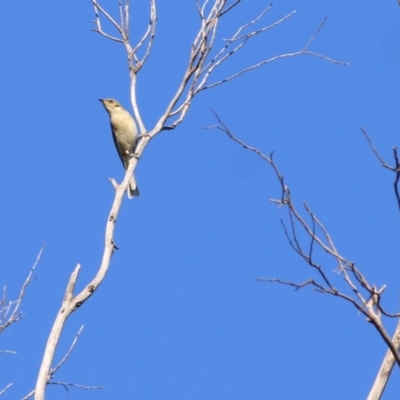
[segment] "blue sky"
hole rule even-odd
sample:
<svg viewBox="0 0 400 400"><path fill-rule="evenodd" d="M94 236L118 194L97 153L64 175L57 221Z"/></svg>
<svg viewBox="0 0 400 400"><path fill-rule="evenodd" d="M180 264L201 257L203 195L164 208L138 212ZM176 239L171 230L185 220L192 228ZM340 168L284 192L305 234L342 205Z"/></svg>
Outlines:
<svg viewBox="0 0 400 400"><path fill-rule="evenodd" d="M326 15L327 22L311 49L333 58L352 63L346 68L307 55L270 64L197 97L184 123L174 131L161 133L146 149L136 171L141 197L123 204L114 238L120 250L115 253L108 276L94 296L68 320L55 360L61 359L81 324L86 326L70 359L57 374L56 380L87 385L103 385L106 390L86 392L72 388L72 399L182 400L187 399L365 399L387 348L376 332L350 305L307 289L300 291L256 281L261 276L303 281L314 274L290 249L279 222L287 214L268 201L279 196L279 186L268 165L218 132L202 128L216 123L211 106L238 137L268 153L275 150L275 158L299 206L306 200L332 235L339 250L361 268L371 283L388 285L383 303L394 313L399 309L399 215L392 188L393 176L379 166L359 128L364 125L384 157L391 162L391 147L400 144L400 10L398 2L276 1L265 20L269 24L295 9L297 13L283 24L257 38L219 70L218 78L268 57L302 48ZM89 1L63 3L47 1L2 4L1 40L0 157L2 204L0 284L7 286L10 298L15 298L43 242L47 246L22 308L27 317L7 330L0 338L0 348L16 350L16 355L1 354L0 388L13 381L14 385L3 398L20 399L34 387L46 340L63 296L69 276L77 263L82 263L77 289L87 284L97 270L102 253L105 223L113 197L113 189L106 178L122 179L123 172L113 144L107 115L97 98L113 97L129 109L129 83L124 48L92 32L93 10ZM142 116L148 127L155 123L176 89L187 62L190 43L198 26L194 0L174 0L158 4L158 30L152 54L139 76L138 95ZM219 43L260 12L268 3L246 0L222 21ZM148 21L147 1L132 2L132 38L140 37ZM398 399L399 373L396 368L383 399ZM71 398L62 387L48 387L47 399ZM332 260L320 257L328 272L341 285ZM108 0L101 3L117 16L116 1ZM395 322L388 321L390 333Z"/></svg>

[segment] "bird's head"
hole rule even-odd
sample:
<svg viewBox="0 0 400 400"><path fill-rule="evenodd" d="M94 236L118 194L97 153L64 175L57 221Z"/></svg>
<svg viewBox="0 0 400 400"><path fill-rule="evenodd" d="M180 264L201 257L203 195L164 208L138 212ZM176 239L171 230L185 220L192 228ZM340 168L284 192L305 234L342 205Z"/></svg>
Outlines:
<svg viewBox="0 0 400 400"><path fill-rule="evenodd" d="M108 113L112 113L114 111L121 110L122 108L122 107L119 102L113 99L109 99L109 98L107 99L99 99L99 100L103 105Z"/></svg>

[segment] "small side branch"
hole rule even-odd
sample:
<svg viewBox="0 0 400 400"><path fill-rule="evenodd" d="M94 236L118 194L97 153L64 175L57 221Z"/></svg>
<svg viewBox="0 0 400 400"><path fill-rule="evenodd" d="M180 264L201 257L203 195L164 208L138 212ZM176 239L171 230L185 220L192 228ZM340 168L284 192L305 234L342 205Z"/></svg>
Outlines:
<svg viewBox="0 0 400 400"><path fill-rule="evenodd" d="M69 349L65 355L61 360L55 367L51 369L50 374L50 379L52 379L52 378L55 374L61 367L64 364L71 354L75 346L84 327L83 325L82 325L75 337Z"/></svg>
<svg viewBox="0 0 400 400"><path fill-rule="evenodd" d="M0 350L0 354L17 354L15 351L9 350Z"/></svg>
<svg viewBox="0 0 400 400"><path fill-rule="evenodd" d="M400 168L400 163L398 154L397 147L392 147L394 162L394 166L389 165L383 158L378 151L375 146L370 136L366 130L362 126L361 129L362 132L366 138L372 150L376 157L379 161L382 167L394 172L395 176L394 183L393 183L396 201L400 212L400 199L399 190Z"/></svg>
<svg viewBox="0 0 400 400"><path fill-rule="evenodd" d="M12 385L12 383L9 383L7 386L0 390L0 396L4 394Z"/></svg>
<svg viewBox="0 0 400 400"><path fill-rule="evenodd" d="M398 156L397 147L393 147L393 155L395 162L395 175L394 188L395 194L397 201L399 209L400 211L400 201L399 188L400 168L399 158Z"/></svg>
<svg viewBox="0 0 400 400"><path fill-rule="evenodd" d="M100 34L104 35L104 32L102 31L101 24L101 19L99 15L99 12L115 27L117 31L120 35L124 36L125 32L125 31L122 26L123 26L123 20L121 24L121 25L116 22L114 18L99 4L97 0L91 0L94 7L95 13L96 18L94 22L97 26L99 30L93 30ZM121 41L122 43L122 40L118 40Z"/></svg>
<svg viewBox="0 0 400 400"><path fill-rule="evenodd" d="M17 299L12 301L7 302L6 291L6 286L3 290L3 295L0 301L0 334L9 326L23 318L24 314L20 310L26 291L28 287L36 278L33 277L34 272L40 261L42 254L44 250L45 244L43 243L41 248L33 265L30 270L26 279L21 287L19 295Z"/></svg>
<svg viewBox="0 0 400 400"><path fill-rule="evenodd" d="M55 381L48 384L53 385L59 385L64 387L69 394L70 394L69 387L72 387L86 390L95 390L104 389L104 387L102 386L90 386L77 384L65 382L61 382Z"/></svg>
<svg viewBox="0 0 400 400"><path fill-rule="evenodd" d="M322 29L327 19L326 17L304 47L300 51L278 55L264 60L258 63L248 67L230 76L211 84L205 84L210 74L227 59L236 53L245 45L248 40L253 38L258 35L279 25L294 15L296 11L293 11L274 23L257 30L249 32L243 35L240 35L244 29L261 19L270 9L272 5L270 5L261 15L254 20L240 28L232 38L224 40L228 43L204 69L205 70L201 71L205 73L203 81L199 85L196 91L208 89L229 81L249 71L253 70L262 66L280 59L302 55L310 55L318 57L335 64L347 66L351 63L336 60L321 54L308 50ZM230 45L239 41L240 43L234 48L229 50Z"/></svg>
<svg viewBox="0 0 400 400"><path fill-rule="evenodd" d="M92 389L104 389L100 386L89 386L81 385L73 383L69 383L54 381L53 378L57 372L67 360L70 356L79 338L84 326L81 326L72 343L70 347L67 352L57 365L53 368L51 368L46 378L45 386L48 385L58 385L63 386L69 393L69 387L73 387L80 388L87 390ZM35 390L32 390L29 394L25 396L22 400L27 400L36 393L35 399L39 396L40 392L38 392L38 384ZM71 288L71 282L75 279L70 279L67 291ZM69 296L66 296L64 300L66 303L70 300ZM73 272L77 274L78 268Z"/></svg>
<svg viewBox="0 0 400 400"><path fill-rule="evenodd" d="M325 293L325 288L313 279L310 279L306 281L301 283L297 283L289 281L285 281L277 278L257 278L257 281L262 282L278 283L281 284L293 287L296 291L303 288L307 286L311 286L315 288L315 292L316 291L320 293Z"/></svg>

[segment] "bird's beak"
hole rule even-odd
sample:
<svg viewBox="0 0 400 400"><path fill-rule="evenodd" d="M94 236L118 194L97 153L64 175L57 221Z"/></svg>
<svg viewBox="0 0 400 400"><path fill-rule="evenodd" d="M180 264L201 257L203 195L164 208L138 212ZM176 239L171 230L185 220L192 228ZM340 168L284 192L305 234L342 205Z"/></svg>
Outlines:
<svg viewBox="0 0 400 400"><path fill-rule="evenodd" d="M102 103L104 103L104 100L102 99L97 99Z"/></svg>

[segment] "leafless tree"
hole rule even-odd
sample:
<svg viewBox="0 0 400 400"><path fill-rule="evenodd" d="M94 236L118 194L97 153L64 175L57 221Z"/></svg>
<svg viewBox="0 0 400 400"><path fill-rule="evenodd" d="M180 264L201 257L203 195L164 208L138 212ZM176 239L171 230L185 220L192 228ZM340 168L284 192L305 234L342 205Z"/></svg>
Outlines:
<svg viewBox="0 0 400 400"><path fill-rule="evenodd" d="M115 189L115 197L106 223L104 251L101 263L95 276L79 294L73 294L81 265L77 265L69 280L61 307L57 315L47 342L35 389L35 400L44 400L46 385L50 383L53 376L51 367L58 342L67 318L87 301L95 292L104 279L116 246L114 242L115 225L129 181L146 146L162 131L175 129L185 118L194 98L204 90L213 88L233 80L247 72L281 59L305 55L316 57L332 63L343 65L347 64L315 52L310 49L315 39L325 23L325 18L318 28L301 49L292 53L280 54L244 68L221 80L213 80L214 72L245 46L248 41L283 23L294 15L294 11L271 23L262 25L272 6L267 6L252 20L237 29L222 45L218 45L217 35L219 26L231 11L240 4L242 0L234 0L230 3L226 0L193 0L193 5L197 6L198 20L198 30L189 49L187 66L176 91L170 100L166 108L154 126L149 129L145 125L138 106L136 90L138 75L148 59L152 50L155 36L157 32L157 15L156 0L149 0L150 19L149 24L141 39L135 44L131 43L129 34L130 0L117 0L116 7L118 17L115 17L96 0L91 0L95 12L94 30L105 38L113 41L125 47L130 81L130 93L133 113L140 130L141 138L132 157L123 181L119 184L112 178L111 182ZM113 26L115 33L106 32L102 26L105 21Z"/></svg>
<svg viewBox="0 0 400 400"><path fill-rule="evenodd" d="M333 239L323 224L314 213L307 203L303 203L302 210L294 202L291 191L284 177L281 173L275 161L273 152L267 155L263 153L258 149L247 144L236 136L231 131L218 115L214 111L218 124L207 129L217 129L223 132L232 140L244 148L256 154L271 167L279 183L280 191L280 197L271 201L287 212L286 222L281 218L284 233L290 245L297 255L309 265L317 274L317 279L311 278L303 282L297 282L282 280L278 278L257 278L263 282L271 282L289 286L297 290L310 286L316 292L333 296L343 300L357 309L378 332L381 337L389 348L376 378L368 396L368 400L377 400L381 398L395 363L400 366L400 319L393 337L390 336L384 324L384 317L393 318L399 318L400 314L387 311L382 305L382 297L386 288L385 284L379 288L369 282L363 272L357 267L356 263L350 260L338 250ZM392 166L381 157L366 130L361 128L371 148L383 167L394 173L394 192L396 201L400 210L399 182L400 176L400 163L396 146L393 150L394 165ZM319 259L321 253L327 254L335 263L337 267L335 274L328 272L326 267ZM336 281L339 276L340 282Z"/></svg>

